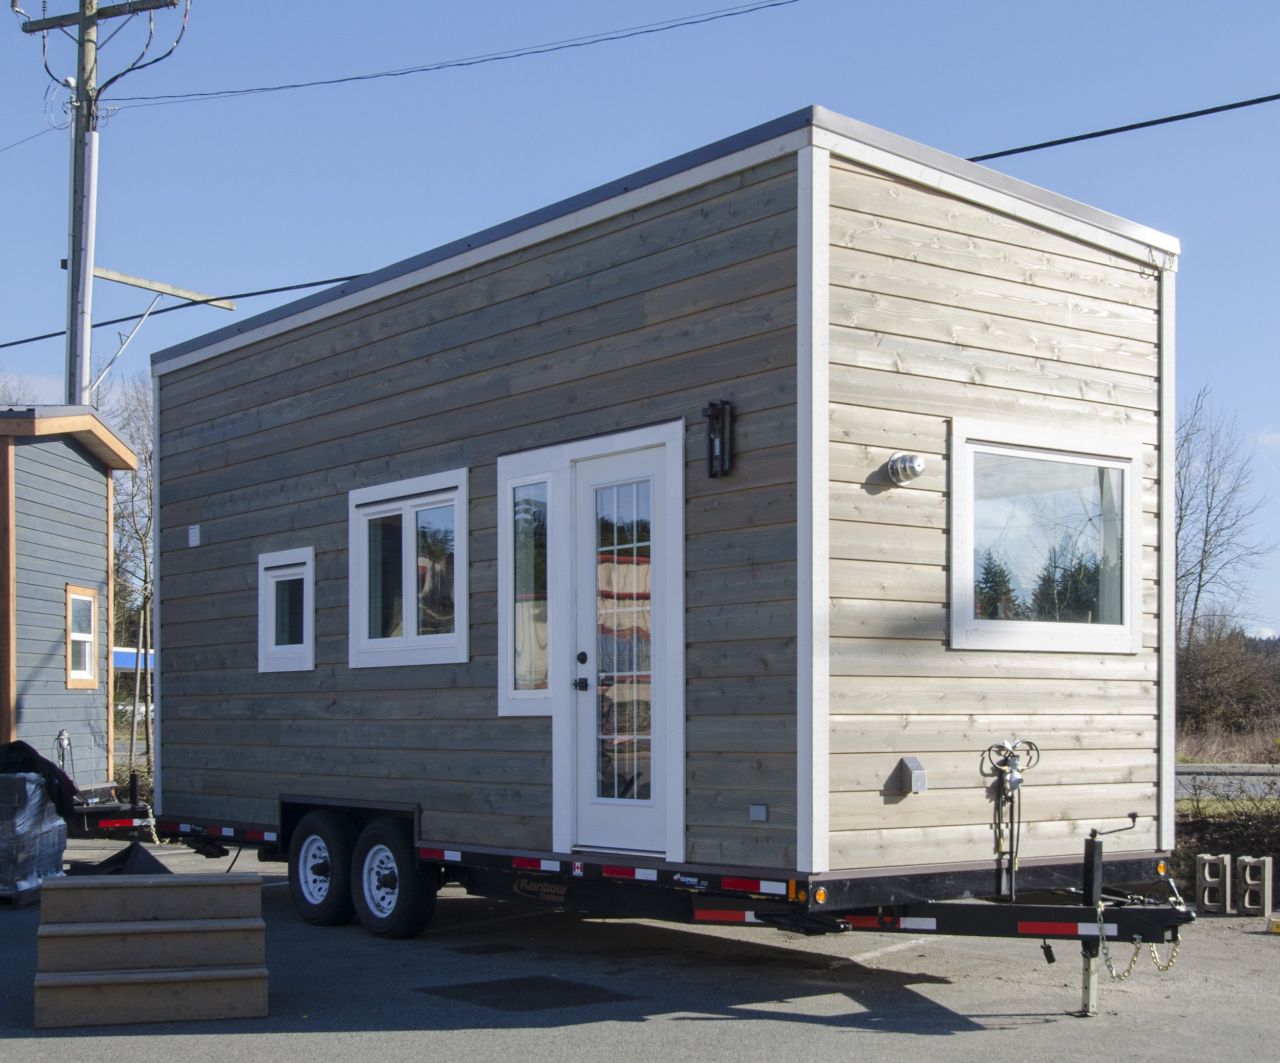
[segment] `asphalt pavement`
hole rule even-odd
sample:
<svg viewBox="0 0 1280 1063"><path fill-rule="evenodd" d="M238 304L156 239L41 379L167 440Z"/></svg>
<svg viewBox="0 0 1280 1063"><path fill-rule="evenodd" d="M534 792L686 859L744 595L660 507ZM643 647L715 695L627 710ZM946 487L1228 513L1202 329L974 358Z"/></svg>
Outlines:
<svg viewBox="0 0 1280 1063"><path fill-rule="evenodd" d="M170 1062L189 1059L219 1063L315 1063L322 1060L556 1061L618 1059L769 1060L983 1061L1004 1057L1259 1060L1274 1056L1275 986L1280 964L1280 935L1267 933L1259 920L1203 918L1186 930L1177 966L1161 976L1143 948L1136 973L1125 983L1103 982L1099 1016L1079 1019L1079 950L1060 942L1055 965L1046 964L1037 941L926 937L865 933L804 937L762 928L685 926L633 920L604 920L467 897L453 886L442 893L434 923L420 940L383 942L353 926L323 929L305 925L293 914L280 865L257 865L247 851L234 870L267 872L263 892L271 1014L263 1019L32 1031L31 1020L38 907L0 910L0 1059L5 1063ZM151 847L174 871L222 873L231 858L208 861L182 848ZM76 858L107 855L77 842ZM1127 964L1131 946L1117 947L1116 966Z"/></svg>

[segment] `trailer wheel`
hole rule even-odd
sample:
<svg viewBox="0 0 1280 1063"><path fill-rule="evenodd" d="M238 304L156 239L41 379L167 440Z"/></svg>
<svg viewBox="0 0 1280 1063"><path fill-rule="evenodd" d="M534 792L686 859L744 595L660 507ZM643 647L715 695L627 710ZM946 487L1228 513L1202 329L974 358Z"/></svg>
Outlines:
<svg viewBox="0 0 1280 1063"><path fill-rule="evenodd" d="M321 809L308 812L300 821L292 836L289 853L288 876L291 896L296 911L303 920L314 925L338 925L350 922L354 915L348 871L356 838L356 829L350 818L339 812Z"/></svg>
<svg viewBox="0 0 1280 1063"><path fill-rule="evenodd" d="M358 920L367 931L376 936L390 938L413 938L423 931L433 915L439 883L438 873L432 868L419 868L407 825L396 819L387 817L372 821L359 835L351 865L351 888Z"/></svg>

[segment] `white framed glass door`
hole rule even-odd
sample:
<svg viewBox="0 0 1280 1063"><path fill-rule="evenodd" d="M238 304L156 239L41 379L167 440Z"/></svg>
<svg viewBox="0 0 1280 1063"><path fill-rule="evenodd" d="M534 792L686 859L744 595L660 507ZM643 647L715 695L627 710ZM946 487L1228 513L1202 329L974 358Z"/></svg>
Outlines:
<svg viewBox="0 0 1280 1063"><path fill-rule="evenodd" d="M653 651L662 641L672 604L665 600L672 550L664 526L663 451L660 447L579 461L574 465L575 557L575 636L574 707L576 762L576 847L637 852L665 851L667 781L683 775L681 766L669 763L668 732L675 724L662 657Z"/></svg>

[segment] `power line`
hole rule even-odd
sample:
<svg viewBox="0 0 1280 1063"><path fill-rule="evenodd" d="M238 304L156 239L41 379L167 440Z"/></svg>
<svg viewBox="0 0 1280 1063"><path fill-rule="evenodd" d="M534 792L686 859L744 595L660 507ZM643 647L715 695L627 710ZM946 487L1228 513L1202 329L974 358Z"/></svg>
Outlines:
<svg viewBox="0 0 1280 1063"><path fill-rule="evenodd" d="M227 295L214 296L208 299L188 301L154 311L149 316L154 317L167 313L224 300L239 300L312 288L334 285L357 279L362 275L353 275L301 283ZM0 350L64 336L67 330L60 330L28 338L0 343ZM96 329L119 324L134 322L148 315L136 314L94 323L92 327Z"/></svg>
<svg viewBox="0 0 1280 1063"><path fill-rule="evenodd" d="M969 157L968 161L980 162L1103 137L1186 120L1262 104L1280 100L1280 93L1229 103L1164 117L1147 120L1005 150Z"/></svg>
<svg viewBox="0 0 1280 1063"><path fill-rule="evenodd" d="M120 109L222 99L407 76L509 60L534 55L540 55L654 34L756 13L764 10L795 4L800 0L759 0L757 2L709 11L685 17L519 48L405 68L329 79L246 88L192 93L126 97L117 97L115 102L126 105Z"/></svg>
<svg viewBox="0 0 1280 1063"><path fill-rule="evenodd" d="M53 128L47 128L36 133L4 146L0 148L0 153L2 153L22 145L46 134L54 131Z"/></svg>
<svg viewBox="0 0 1280 1063"><path fill-rule="evenodd" d="M1068 144L1243 108L1280 100L1280 93L1169 116L991 153L969 157L967 161L978 162ZM341 283L356 279L361 275L309 282L218 297L220 299L243 299ZM0 343L1 350L66 335L63 330L17 340ZM152 316L200 305L212 300L186 302L155 311ZM93 324L94 328L136 321L143 315L133 315ZM799 0L780 0L781 3L793 3Z"/></svg>

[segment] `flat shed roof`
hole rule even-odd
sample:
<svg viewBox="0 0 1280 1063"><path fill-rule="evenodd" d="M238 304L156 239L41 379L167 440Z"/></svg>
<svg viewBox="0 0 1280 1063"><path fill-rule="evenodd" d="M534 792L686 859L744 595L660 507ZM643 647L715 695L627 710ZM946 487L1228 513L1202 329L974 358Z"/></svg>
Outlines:
<svg viewBox="0 0 1280 1063"><path fill-rule="evenodd" d="M229 349L237 337L246 336L246 343L288 328L289 320L305 315L312 320L329 304L344 303L334 312L360 302L359 295L377 289L421 271L585 209L596 206L703 165L806 129L820 129L880 152L885 152L943 175L949 175L1127 239L1173 257L1179 253L1179 242L1171 236L982 166L818 106L810 106L494 226L241 321L156 352L152 356L153 372L158 375L202 359L193 356L207 348Z"/></svg>

